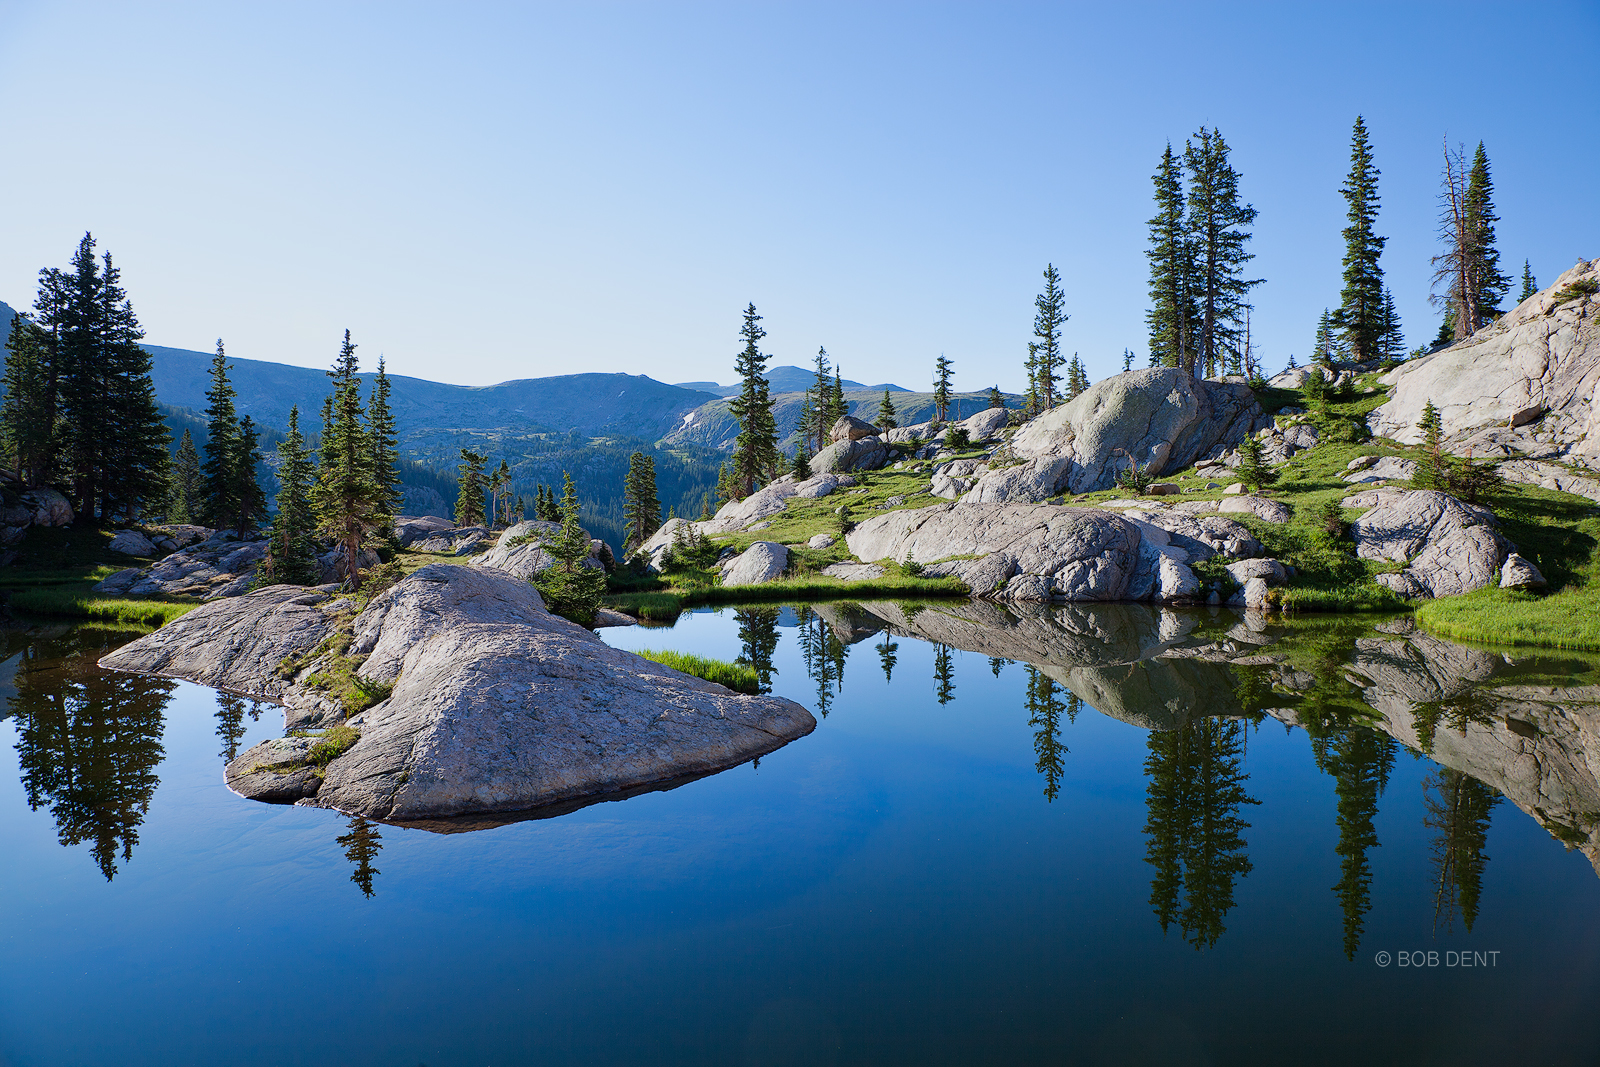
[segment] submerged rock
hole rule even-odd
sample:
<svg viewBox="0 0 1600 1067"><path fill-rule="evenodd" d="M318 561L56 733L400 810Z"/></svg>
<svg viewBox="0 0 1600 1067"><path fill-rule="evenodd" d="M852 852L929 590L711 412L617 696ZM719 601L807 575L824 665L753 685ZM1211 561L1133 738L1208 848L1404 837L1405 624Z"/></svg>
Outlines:
<svg viewBox="0 0 1600 1067"><path fill-rule="evenodd" d="M815 720L801 705L776 697L743 696L606 645L584 628L548 613L532 585L495 569L443 564L427 565L375 598L350 624L349 654L362 661L356 675L368 686L389 687L389 696L349 722L361 735L353 746L329 763L314 796L300 801L374 818L404 820L525 810L585 798L602 798L731 767L774 750L815 728ZM342 605L322 591L275 587L205 606L101 659L106 668L185 678L293 707L308 698L306 670L284 678L285 657L304 656L337 631Z"/></svg>

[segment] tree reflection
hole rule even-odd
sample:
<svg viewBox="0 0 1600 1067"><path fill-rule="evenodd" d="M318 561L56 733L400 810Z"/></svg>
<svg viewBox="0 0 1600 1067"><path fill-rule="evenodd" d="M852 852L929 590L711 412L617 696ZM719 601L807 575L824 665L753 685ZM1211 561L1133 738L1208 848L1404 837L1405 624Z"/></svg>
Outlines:
<svg viewBox="0 0 1600 1067"><path fill-rule="evenodd" d="M884 640L878 644L874 646L880 657L880 664L885 677L886 683L892 681L892 671L897 661L898 644L891 639L886 630Z"/></svg>
<svg viewBox="0 0 1600 1067"><path fill-rule="evenodd" d="M1433 702L1420 702L1414 705L1412 714L1420 748L1424 754L1432 755L1438 727L1443 725L1465 738L1469 724L1487 725L1497 719L1496 702L1487 694L1474 687L1452 697Z"/></svg>
<svg viewBox="0 0 1600 1067"><path fill-rule="evenodd" d="M773 658L779 639L778 626L779 609L771 607L741 609L735 612L742 649L736 662L753 668L757 673L759 693L770 693L773 670Z"/></svg>
<svg viewBox="0 0 1600 1067"><path fill-rule="evenodd" d="M348 823L348 832L335 840L344 850L344 856L356 867L349 878L360 887L366 897L374 897L373 877L381 873L371 862L382 848L381 835L373 824L358 816L353 816Z"/></svg>
<svg viewBox="0 0 1600 1067"><path fill-rule="evenodd" d="M1370 908L1371 867L1367 854L1371 848L1380 846L1374 825L1378 804L1394 762L1396 745L1389 736L1364 726L1350 725L1313 738L1312 747L1318 766L1335 779L1336 817L1340 835L1336 851L1340 859L1341 878L1333 888L1343 909L1343 947L1348 960L1354 958L1364 927L1364 916Z"/></svg>
<svg viewBox="0 0 1600 1067"><path fill-rule="evenodd" d="M1195 949L1212 948L1226 928L1222 920L1234 904L1234 881L1252 870L1242 833L1250 824L1239 815L1243 805L1259 803L1244 788L1249 776L1243 769L1244 726L1239 721L1200 717L1183 723L1177 730L1151 732L1147 740L1147 861L1155 867L1150 900L1165 932L1174 921Z"/></svg>
<svg viewBox="0 0 1600 1067"><path fill-rule="evenodd" d="M22 782L30 809L49 808L55 820L61 845L68 848L87 841L96 863L109 882L118 871L118 855L127 863L138 840L138 831L159 781L155 771L162 759L163 711L177 683L169 680L101 670L96 662L112 634L85 628L56 639L35 642L25 649L14 680L17 695L9 703L17 722L17 748Z"/></svg>
<svg viewBox="0 0 1600 1067"><path fill-rule="evenodd" d="M947 705L953 698L954 685L953 680L953 664L950 647L943 644L935 644L934 672L937 699L940 705Z"/></svg>
<svg viewBox="0 0 1600 1067"><path fill-rule="evenodd" d="M1436 832L1431 845L1431 856L1435 871L1435 926L1443 918L1448 930L1455 914L1460 915L1468 932L1472 930L1476 918L1483 871L1488 859L1484 851L1493 807L1502 799L1498 792L1470 775L1442 766L1424 780L1425 825Z"/></svg>
<svg viewBox="0 0 1600 1067"><path fill-rule="evenodd" d="M1029 725L1035 729L1034 745L1037 772L1045 777L1044 795L1050 803L1058 796L1064 764L1062 756L1070 750L1060 740L1060 720L1064 712L1069 723L1073 722L1082 706L1081 699L1034 666L1027 666L1026 706L1029 713ZM1066 702L1059 699L1057 693L1066 692Z"/></svg>
<svg viewBox="0 0 1600 1067"><path fill-rule="evenodd" d="M803 661L808 674L817 686L817 708L822 717L827 717L835 693L841 691L845 662L848 655L848 645L838 639L826 622L809 608L801 608L799 614L800 619L799 638Z"/></svg>
<svg viewBox="0 0 1600 1067"><path fill-rule="evenodd" d="M218 691L216 717L218 724L216 733L223 745L220 755L225 764L236 758L240 744L247 731L243 720L247 711L252 722L258 721L261 713L261 702Z"/></svg>
<svg viewBox="0 0 1600 1067"><path fill-rule="evenodd" d="M1011 660L1001 657L988 657L988 662L994 677L999 678L1004 667L1012 663Z"/></svg>

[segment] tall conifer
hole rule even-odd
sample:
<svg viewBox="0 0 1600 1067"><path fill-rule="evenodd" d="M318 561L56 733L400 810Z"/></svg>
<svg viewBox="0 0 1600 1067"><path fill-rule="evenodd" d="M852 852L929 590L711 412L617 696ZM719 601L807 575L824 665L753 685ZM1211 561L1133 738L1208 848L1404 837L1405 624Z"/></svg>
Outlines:
<svg viewBox="0 0 1600 1067"><path fill-rule="evenodd" d="M1146 252L1150 267L1148 324L1151 365L1194 369L1193 342L1195 317L1194 298L1194 255L1187 227L1180 164L1169 142L1165 149L1156 174L1151 177L1155 188L1156 215L1149 220L1149 247Z"/></svg>
<svg viewBox="0 0 1600 1067"><path fill-rule="evenodd" d="M1064 362L1060 346L1061 327L1071 318L1064 311L1064 293L1061 288L1059 271L1050 263L1043 273L1046 283L1044 291L1035 298L1034 335L1037 339L1034 352L1037 401L1044 410L1052 409L1059 396L1056 387L1060 379L1057 372Z"/></svg>
<svg viewBox="0 0 1600 1067"><path fill-rule="evenodd" d="M51 335L22 315L14 315L7 345L4 379L5 398L0 408L0 427L6 455L19 480L29 486L43 484L54 476L59 433L56 423L56 384L53 370Z"/></svg>
<svg viewBox="0 0 1600 1067"><path fill-rule="evenodd" d="M935 409L935 423L945 422L951 398L950 386L952 362L941 352L936 362L934 381L933 398Z"/></svg>
<svg viewBox="0 0 1600 1067"><path fill-rule="evenodd" d="M1474 304L1477 314L1473 332L1497 318L1501 313L1500 305L1510 290L1511 278L1500 271L1494 224L1499 221L1493 205L1493 184L1484 142L1479 141L1468 176L1466 206L1471 228L1471 248L1470 277L1475 293Z"/></svg>
<svg viewBox="0 0 1600 1067"><path fill-rule="evenodd" d="M207 439L203 467L205 487L204 523L217 528L233 528L239 509L239 492L241 485L236 466L239 449L237 437L239 423L234 401L236 395L228 376L229 368L223 342L219 337L211 366L211 384L206 393Z"/></svg>
<svg viewBox="0 0 1600 1067"><path fill-rule="evenodd" d="M205 485L200 463L199 455L189 430L185 428L172 467L172 475L167 508L167 518L169 522L186 524L200 522L205 503Z"/></svg>
<svg viewBox="0 0 1600 1067"><path fill-rule="evenodd" d="M1375 234L1375 222L1379 207L1378 179L1381 171L1373 164L1373 154L1363 118L1358 115L1351 136L1351 170L1341 190L1348 206L1347 214L1348 224L1343 232L1346 245L1340 306L1333 316L1333 324L1340 329L1351 360L1361 362L1376 358L1382 326L1384 274L1379 261L1386 239Z"/></svg>
<svg viewBox="0 0 1600 1067"><path fill-rule="evenodd" d="M897 427L897 413L891 399L889 389L885 388L877 416L877 425L879 429L884 430L892 429Z"/></svg>
<svg viewBox="0 0 1600 1067"><path fill-rule="evenodd" d="M1255 257L1244 249L1252 234L1246 228L1258 217L1255 208L1239 199L1239 176L1229 160L1230 149L1220 132L1202 127L1185 149L1185 163L1189 176L1187 232L1193 258L1195 314L1194 360L1196 368L1203 367L1205 376L1215 376L1227 350L1238 346L1250 289L1262 281L1243 278L1243 266Z"/></svg>
<svg viewBox="0 0 1600 1067"><path fill-rule="evenodd" d="M237 505L233 520L233 525L241 538L247 530L254 528L266 510L266 498L256 475L263 460L259 448L259 433L251 417L247 415L240 422L234 440L235 453L231 462L235 478L235 497Z"/></svg>
<svg viewBox="0 0 1600 1067"><path fill-rule="evenodd" d="M382 506L381 489L372 473L370 439L363 421L356 349L347 330L334 368L327 373L333 380L333 392L324 407L325 420L321 436L317 479L311 496L320 531L335 542L339 550L342 576L353 587L359 587L362 542L376 530Z"/></svg>
<svg viewBox="0 0 1600 1067"><path fill-rule="evenodd" d="M1522 287L1519 296L1519 303L1526 300L1530 297L1537 294L1538 290L1536 281L1531 269L1530 262L1525 258L1524 270L1522 276Z"/></svg>
<svg viewBox="0 0 1600 1067"><path fill-rule="evenodd" d="M744 312L740 335L745 344L736 360L735 370L741 381L741 391L730 403L729 410L740 423L740 432L734 444L730 480L737 500L750 495L776 464L778 453L775 424L772 414L768 382L764 375L766 356L760 351L759 343L767 332L758 324L761 320L752 302Z"/></svg>
<svg viewBox="0 0 1600 1067"><path fill-rule="evenodd" d="M276 497L277 509L268 539L268 554L265 564L266 582L305 585L314 584L320 576L314 539L316 520L312 510L311 495L315 472L299 426L298 405L291 407L285 439L278 445L280 489Z"/></svg>
<svg viewBox="0 0 1600 1067"><path fill-rule="evenodd" d="M400 486L398 445L394 419L390 405L392 387L386 373L384 357L380 357L367 408L367 432L371 469L378 492L377 507L374 518L379 536L386 540L393 540L393 519L403 506L404 496Z"/></svg>
<svg viewBox="0 0 1600 1067"><path fill-rule="evenodd" d="M652 457L635 451L631 456L624 487L624 512L627 535L623 548L624 555L628 555L656 533L661 524L660 507L656 486L656 476ZM799 448L804 449L804 441Z"/></svg>
<svg viewBox="0 0 1600 1067"><path fill-rule="evenodd" d="M483 525L485 520L484 499L486 488L484 466L488 457L463 447L461 453L462 462L458 470L458 494L455 512L455 519L458 525L463 527Z"/></svg>

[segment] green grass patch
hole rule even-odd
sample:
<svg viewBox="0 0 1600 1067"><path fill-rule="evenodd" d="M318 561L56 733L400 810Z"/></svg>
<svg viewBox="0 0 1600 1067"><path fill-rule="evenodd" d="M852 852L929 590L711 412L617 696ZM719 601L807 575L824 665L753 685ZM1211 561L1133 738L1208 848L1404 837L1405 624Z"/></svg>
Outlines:
<svg viewBox="0 0 1600 1067"><path fill-rule="evenodd" d="M676 651L644 649L637 652L642 658L722 686L734 691L753 695L760 692L758 674L752 666L728 662Z"/></svg>
<svg viewBox="0 0 1600 1067"><path fill-rule="evenodd" d="M667 592L648 592L644 593L622 593L609 595L602 599L602 606L616 610L643 620L655 622L673 622L683 610L683 600L677 595Z"/></svg>
<svg viewBox="0 0 1600 1067"><path fill-rule="evenodd" d="M101 597L92 593L80 582L73 586L45 585L17 589L10 594L9 606L16 611L37 615L77 618L127 625L159 627L193 610L199 604L188 602Z"/></svg>
<svg viewBox="0 0 1600 1067"><path fill-rule="evenodd" d="M320 770L325 770L332 761L345 753L359 740L360 734L356 729L342 724L331 728L322 734L320 739L307 753L306 764L315 766Z"/></svg>
<svg viewBox="0 0 1600 1067"><path fill-rule="evenodd" d="M1416 609L1416 621L1429 631L1449 639L1499 646L1535 646L1579 650L1600 650L1600 606L1584 587L1573 587L1554 593L1542 595L1491 587L1461 596L1428 601Z"/></svg>
<svg viewBox="0 0 1600 1067"><path fill-rule="evenodd" d="M954 578L915 578L885 574L882 578L848 582L825 578L792 577L749 586L706 586L684 591L682 596L685 606L706 604L793 600L870 599L910 597L965 597L969 595L968 586Z"/></svg>

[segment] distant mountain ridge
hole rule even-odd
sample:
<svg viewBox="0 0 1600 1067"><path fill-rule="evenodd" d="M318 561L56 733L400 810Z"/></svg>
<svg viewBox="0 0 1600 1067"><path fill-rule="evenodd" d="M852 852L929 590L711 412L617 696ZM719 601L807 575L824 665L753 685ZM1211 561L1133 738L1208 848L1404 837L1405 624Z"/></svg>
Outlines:
<svg viewBox="0 0 1600 1067"><path fill-rule="evenodd" d="M771 393L803 392L815 383L815 371L789 365L768 368L766 375ZM701 391L725 398L735 395L741 390L740 384L720 385L714 382L683 382L674 384L679 388ZM841 386L847 390L872 390L880 393L887 388L892 392L911 392L903 387L889 383L867 385L848 379L841 379Z"/></svg>

